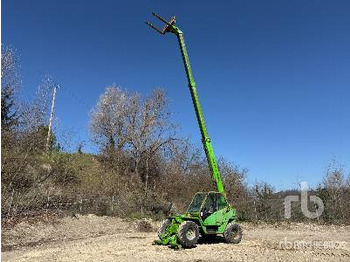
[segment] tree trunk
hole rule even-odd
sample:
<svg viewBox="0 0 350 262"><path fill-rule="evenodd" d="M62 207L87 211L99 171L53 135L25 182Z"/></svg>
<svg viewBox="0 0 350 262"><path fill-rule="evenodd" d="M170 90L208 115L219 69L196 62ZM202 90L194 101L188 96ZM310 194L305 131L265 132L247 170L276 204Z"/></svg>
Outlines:
<svg viewBox="0 0 350 262"><path fill-rule="evenodd" d="M142 215L144 212L145 204L147 200L148 193L149 181L149 154L146 155L145 168L145 179L144 192L144 196L142 202L141 211Z"/></svg>

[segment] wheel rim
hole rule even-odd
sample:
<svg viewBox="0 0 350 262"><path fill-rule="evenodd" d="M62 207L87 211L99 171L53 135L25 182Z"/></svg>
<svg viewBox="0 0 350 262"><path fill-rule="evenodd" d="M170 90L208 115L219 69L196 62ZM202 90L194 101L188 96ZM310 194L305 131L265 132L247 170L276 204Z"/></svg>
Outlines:
<svg viewBox="0 0 350 262"><path fill-rule="evenodd" d="M186 236L188 240L194 240L196 236L195 231L193 229L189 229L186 233Z"/></svg>
<svg viewBox="0 0 350 262"><path fill-rule="evenodd" d="M234 230L236 231L232 232L233 234L232 235L232 239L235 240L239 239L239 231L238 230Z"/></svg>

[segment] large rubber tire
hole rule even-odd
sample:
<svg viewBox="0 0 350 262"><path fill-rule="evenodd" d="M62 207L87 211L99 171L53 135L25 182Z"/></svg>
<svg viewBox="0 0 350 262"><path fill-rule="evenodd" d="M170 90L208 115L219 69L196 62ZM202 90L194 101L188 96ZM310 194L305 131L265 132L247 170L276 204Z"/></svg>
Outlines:
<svg viewBox="0 0 350 262"><path fill-rule="evenodd" d="M167 228L171 223L171 220L169 219L165 219L167 220L164 220L158 230L158 237L160 238L163 233L164 235L164 233Z"/></svg>
<svg viewBox="0 0 350 262"><path fill-rule="evenodd" d="M178 237L178 239L181 245L186 248L190 248L195 246L199 238L199 229L197 224L191 221L186 221L182 223L181 223L179 227L177 235Z"/></svg>
<svg viewBox="0 0 350 262"><path fill-rule="evenodd" d="M224 232L224 237L226 242L229 243L237 244L241 242L242 238L242 231L241 227L237 224L231 223L229 223L226 228Z"/></svg>

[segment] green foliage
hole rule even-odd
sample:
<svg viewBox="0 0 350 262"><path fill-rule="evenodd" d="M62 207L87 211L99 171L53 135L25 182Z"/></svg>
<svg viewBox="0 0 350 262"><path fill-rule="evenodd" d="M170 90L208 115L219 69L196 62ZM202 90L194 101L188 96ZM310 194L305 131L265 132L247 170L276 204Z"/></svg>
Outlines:
<svg viewBox="0 0 350 262"><path fill-rule="evenodd" d="M17 123L17 117L16 112L14 109L15 104L14 97L14 90L8 86L6 86L2 88L1 95L1 124L2 130L11 130Z"/></svg>
<svg viewBox="0 0 350 262"><path fill-rule="evenodd" d="M12 129L17 123L17 117L16 106L15 93L19 85L18 72L17 68L18 64L17 58L14 51L12 47L2 45L1 48L1 102L1 125L2 131L7 131Z"/></svg>

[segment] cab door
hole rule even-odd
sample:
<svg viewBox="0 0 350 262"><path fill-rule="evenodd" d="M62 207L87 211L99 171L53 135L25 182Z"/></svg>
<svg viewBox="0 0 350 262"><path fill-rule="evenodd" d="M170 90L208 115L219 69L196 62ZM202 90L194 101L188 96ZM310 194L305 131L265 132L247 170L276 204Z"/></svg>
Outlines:
<svg viewBox="0 0 350 262"><path fill-rule="evenodd" d="M223 224L227 222L226 214L228 210L227 207L228 206L224 196L222 194L214 192L210 192L207 197L206 201L203 206L202 209L201 213L201 217L205 226L215 226L219 227Z"/></svg>

